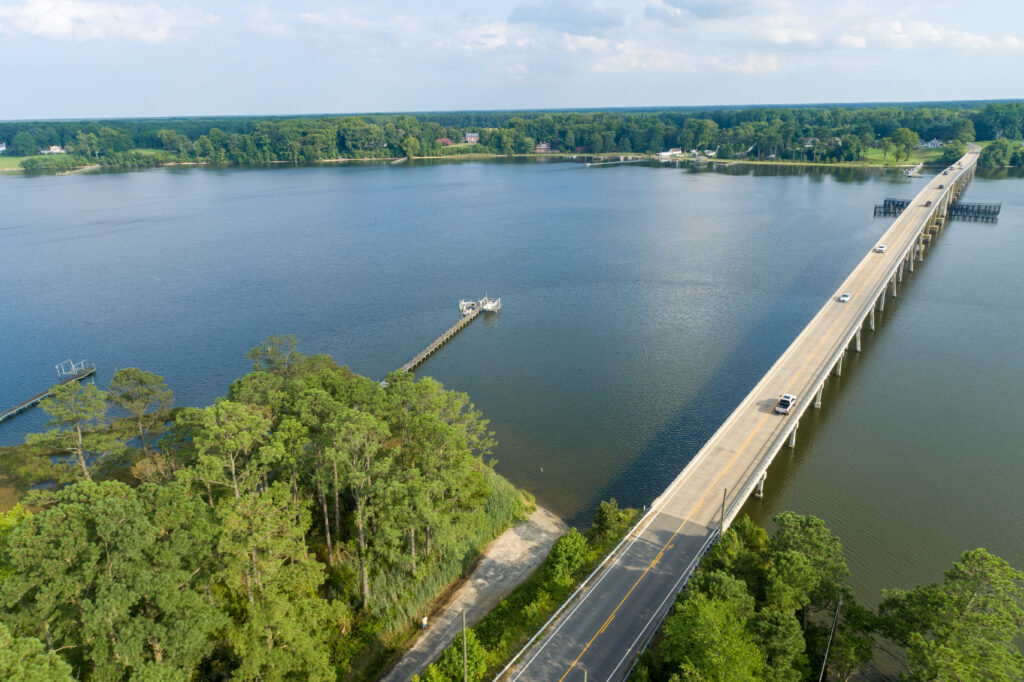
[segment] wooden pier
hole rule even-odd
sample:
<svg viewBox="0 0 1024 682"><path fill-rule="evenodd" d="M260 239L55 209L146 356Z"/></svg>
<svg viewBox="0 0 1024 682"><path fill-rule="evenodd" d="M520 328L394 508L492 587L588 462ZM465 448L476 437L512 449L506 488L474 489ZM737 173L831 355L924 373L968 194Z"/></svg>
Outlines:
<svg viewBox="0 0 1024 682"><path fill-rule="evenodd" d="M411 360L399 368L399 371L407 372L413 370L421 364L431 355L479 316L481 310L480 306L476 306L471 312L462 316L456 324L451 327Z"/></svg>
<svg viewBox="0 0 1024 682"><path fill-rule="evenodd" d="M996 221L1001 210L1001 203L984 203L962 202L954 200L948 204L946 215L950 218L978 221L992 222ZM886 198L883 203L874 206L874 216L900 216L912 202L908 199Z"/></svg>
<svg viewBox="0 0 1024 682"><path fill-rule="evenodd" d="M905 210L910 203L910 199L886 198L883 203L874 207L874 216L898 216Z"/></svg>
<svg viewBox="0 0 1024 682"><path fill-rule="evenodd" d="M998 220L998 216L1001 210L1001 203L979 203L954 201L949 205L948 212L949 217L968 220L992 222Z"/></svg>
<svg viewBox="0 0 1024 682"><path fill-rule="evenodd" d="M44 399L52 395L52 387L14 406L0 414L0 423L30 408L35 406ZM90 365L75 373L67 375L60 379L56 385L61 386L72 382L81 380L96 373L96 369L94 365Z"/></svg>

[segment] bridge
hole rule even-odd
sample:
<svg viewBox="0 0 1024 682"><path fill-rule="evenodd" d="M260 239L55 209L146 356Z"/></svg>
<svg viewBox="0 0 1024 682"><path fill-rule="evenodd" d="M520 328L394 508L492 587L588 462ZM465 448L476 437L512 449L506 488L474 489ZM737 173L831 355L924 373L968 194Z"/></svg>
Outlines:
<svg viewBox="0 0 1024 682"><path fill-rule="evenodd" d="M897 296L901 280L922 261L933 234L946 223L950 207L974 175L980 147L974 144L958 162L929 181L799 335L619 545L497 678L509 680L622 680L628 673L634 660L652 636L701 557L735 518L750 494L762 494L767 469L783 446L794 447L801 417L808 409L821 408L824 384L832 374L840 375L847 352L860 350L863 330L874 330L876 311L883 311L887 298ZM774 413L774 407L783 393L797 396L788 416ZM851 293L848 303L837 300L843 293Z"/></svg>

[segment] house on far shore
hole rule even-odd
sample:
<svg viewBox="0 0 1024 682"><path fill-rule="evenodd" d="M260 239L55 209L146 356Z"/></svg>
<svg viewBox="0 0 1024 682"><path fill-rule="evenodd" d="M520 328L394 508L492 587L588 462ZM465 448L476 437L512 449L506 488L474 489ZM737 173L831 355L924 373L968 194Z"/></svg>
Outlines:
<svg viewBox="0 0 1024 682"><path fill-rule="evenodd" d="M538 142L534 148L534 153L540 154L543 153L551 153L551 145L547 142Z"/></svg>
<svg viewBox="0 0 1024 682"><path fill-rule="evenodd" d="M3 153L5 150L6 152L7 147L5 142L0 142L0 153Z"/></svg>
<svg viewBox="0 0 1024 682"><path fill-rule="evenodd" d="M670 150L657 153L660 159L667 159L673 157L677 157L682 156L682 148L671 148Z"/></svg>
<svg viewBox="0 0 1024 682"><path fill-rule="evenodd" d="M39 154L63 154L67 152L59 145L52 145L47 149L41 149Z"/></svg>
<svg viewBox="0 0 1024 682"><path fill-rule="evenodd" d="M919 148L926 149L932 149L937 148L943 146L944 142L936 138L933 138L927 142L923 142L919 144Z"/></svg>
<svg viewBox="0 0 1024 682"><path fill-rule="evenodd" d="M464 142L470 144L478 144L480 135L476 132L467 132L464 136Z"/></svg>
<svg viewBox="0 0 1024 682"><path fill-rule="evenodd" d="M453 143L449 138L445 137L441 138L440 137L437 141L443 146L451 146Z"/></svg>

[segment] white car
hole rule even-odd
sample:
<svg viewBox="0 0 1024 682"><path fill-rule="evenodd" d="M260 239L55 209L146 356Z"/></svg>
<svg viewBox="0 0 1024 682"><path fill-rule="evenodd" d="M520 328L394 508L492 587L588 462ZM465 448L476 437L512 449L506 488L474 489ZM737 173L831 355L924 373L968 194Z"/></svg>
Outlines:
<svg viewBox="0 0 1024 682"><path fill-rule="evenodd" d="M842 294L837 298L838 302L844 303L850 301L852 297L852 293L847 292Z"/></svg>
<svg viewBox="0 0 1024 682"><path fill-rule="evenodd" d="M878 253L885 253L888 247L884 244L880 244L874 249Z"/></svg>
<svg viewBox="0 0 1024 682"><path fill-rule="evenodd" d="M784 394L779 400L774 408L774 412L780 414L789 414L796 400L796 396L789 394Z"/></svg>

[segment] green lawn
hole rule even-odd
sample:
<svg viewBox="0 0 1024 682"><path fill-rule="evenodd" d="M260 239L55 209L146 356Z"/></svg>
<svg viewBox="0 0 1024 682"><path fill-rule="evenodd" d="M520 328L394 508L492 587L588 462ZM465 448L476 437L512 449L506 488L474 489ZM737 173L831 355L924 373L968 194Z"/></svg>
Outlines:
<svg viewBox="0 0 1024 682"><path fill-rule="evenodd" d="M933 164L937 163L937 159L944 153L945 148L937 148L935 149L916 149L911 151L909 159L897 158L899 152L890 152L885 159L885 165L904 164L916 165L918 163ZM871 148L863 150L862 157L872 164L877 164L881 165L883 162L883 151L880 149Z"/></svg>
<svg viewBox="0 0 1024 682"><path fill-rule="evenodd" d="M5 154L0 154L0 170L19 169L20 167L20 162L27 157L21 156L9 156Z"/></svg>
<svg viewBox="0 0 1024 682"><path fill-rule="evenodd" d="M135 148L130 151L137 153L148 156L152 156L157 154L164 150L145 148Z"/></svg>

